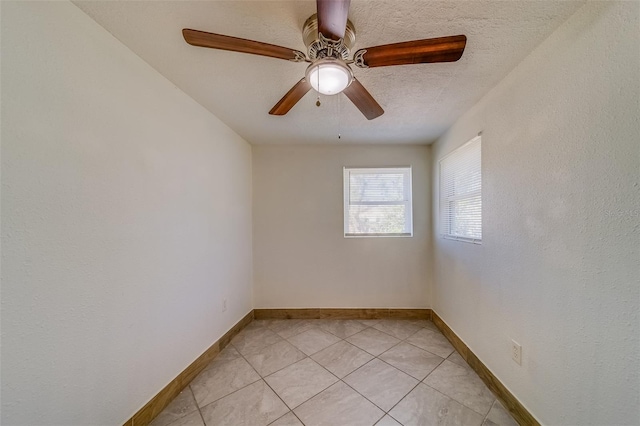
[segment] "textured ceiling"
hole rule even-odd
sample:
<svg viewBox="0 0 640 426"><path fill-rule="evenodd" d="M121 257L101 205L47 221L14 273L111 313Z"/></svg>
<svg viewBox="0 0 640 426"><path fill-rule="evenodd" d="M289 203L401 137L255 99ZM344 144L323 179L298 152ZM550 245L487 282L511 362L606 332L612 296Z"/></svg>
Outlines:
<svg viewBox="0 0 640 426"><path fill-rule="evenodd" d="M510 71L584 2L577 1L352 1L349 17L355 26L357 37L354 49L409 40L463 34L468 38L465 52L459 62L400 66L369 69L354 68L354 73L385 110L385 114L369 122L344 95L321 96L322 106L315 107L316 94L312 89L285 117L269 116L268 111L304 74L307 65L277 59L190 46L183 41L181 28L191 28L271 43L307 52L300 35L303 23L315 10L315 1L94 1L74 1L74 3L159 72L209 110L252 144L275 143L431 143Z"/></svg>

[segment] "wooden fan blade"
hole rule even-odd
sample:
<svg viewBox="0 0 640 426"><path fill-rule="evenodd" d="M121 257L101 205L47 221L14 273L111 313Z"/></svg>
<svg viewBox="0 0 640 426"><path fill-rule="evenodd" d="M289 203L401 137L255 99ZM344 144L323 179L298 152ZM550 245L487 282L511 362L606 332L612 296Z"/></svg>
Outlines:
<svg viewBox="0 0 640 426"><path fill-rule="evenodd" d="M385 66L426 63L445 62L453 62L458 60L462 56L467 40L465 35L457 35L446 37L418 40L378 46L362 49L355 53L354 58L362 57L363 63L356 61L356 65L363 68Z"/></svg>
<svg viewBox="0 0 640 426"><path fill-rule="evenodd" d="M363 114L368 120L375 119L384 113L384 111L381 107L359 81L354 78L350 85L344 90L345 94Z"/></svg>
<svg viewBox="0 0 640 426"><path fill-rule="evenodd" d="M292 49L266 43L239 38L189 29L182 29L184 40L190 45L238 52L296 61L304 61L305 56L302 52Z"/></svg>
<svg viewBox="0 0 640 426"><path fill-rule="evenodd" d="M327 38L334 40L340 39L344 37L347 22L350 0L317 0L318 31Z"/></svg>
<svg viewBox="0 0 640 426"><path fill-rule="evenodd" d="M305 78L302 78L299 82L294 85L284 96L269 112L269 114L274 115L283 115L287 114L290 109L311 89L311 85L307 82Z"/></svg>

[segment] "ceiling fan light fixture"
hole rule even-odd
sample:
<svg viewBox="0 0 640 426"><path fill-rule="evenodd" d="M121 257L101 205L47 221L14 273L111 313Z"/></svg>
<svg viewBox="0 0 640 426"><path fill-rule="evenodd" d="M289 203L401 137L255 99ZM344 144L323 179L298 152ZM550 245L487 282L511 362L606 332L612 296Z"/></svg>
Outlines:
<svg viewBox="0 0 640 426"><path fill-rule="evenodd" d="M306 75L307 82L318 92L325 95L332 95L340 93L347 88L353 79L353 74L350 68L342 60L333 58L324 58L314 62L307 68Z"/></svg>

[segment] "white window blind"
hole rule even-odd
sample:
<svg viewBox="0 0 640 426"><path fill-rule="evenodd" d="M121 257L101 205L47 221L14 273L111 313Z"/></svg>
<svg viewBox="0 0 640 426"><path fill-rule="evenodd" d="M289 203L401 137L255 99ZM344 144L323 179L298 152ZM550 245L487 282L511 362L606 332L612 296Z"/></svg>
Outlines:
<svg viewBox="0 0 640 426"><path fill-rule="evenodd" d="M481 137L479 136L454 151L440 161L440 200L441 232L442 237L477 243L482 241L482 211L481 182Z"/></svg>
<svg viewBox="0 0 640 426"><path fill-rule="evenodd" d="M348 168L344 167L344 237L369 236L412 236L411 167L397 168Z"/></svg>

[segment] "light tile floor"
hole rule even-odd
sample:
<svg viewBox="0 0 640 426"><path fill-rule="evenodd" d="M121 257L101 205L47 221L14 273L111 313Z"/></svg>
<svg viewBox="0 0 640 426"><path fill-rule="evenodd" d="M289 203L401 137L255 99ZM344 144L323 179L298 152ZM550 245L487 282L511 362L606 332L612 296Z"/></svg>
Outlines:
<svg viewBox="0 0 640 426"><path fill-rule="evenodd" d="M390 320L255 320L235 337L232 341L153 422L151 426L267 426L313 426L317 425L340 426L441 425L514 426L516 422L432 323L425 320Z"/></svg>

